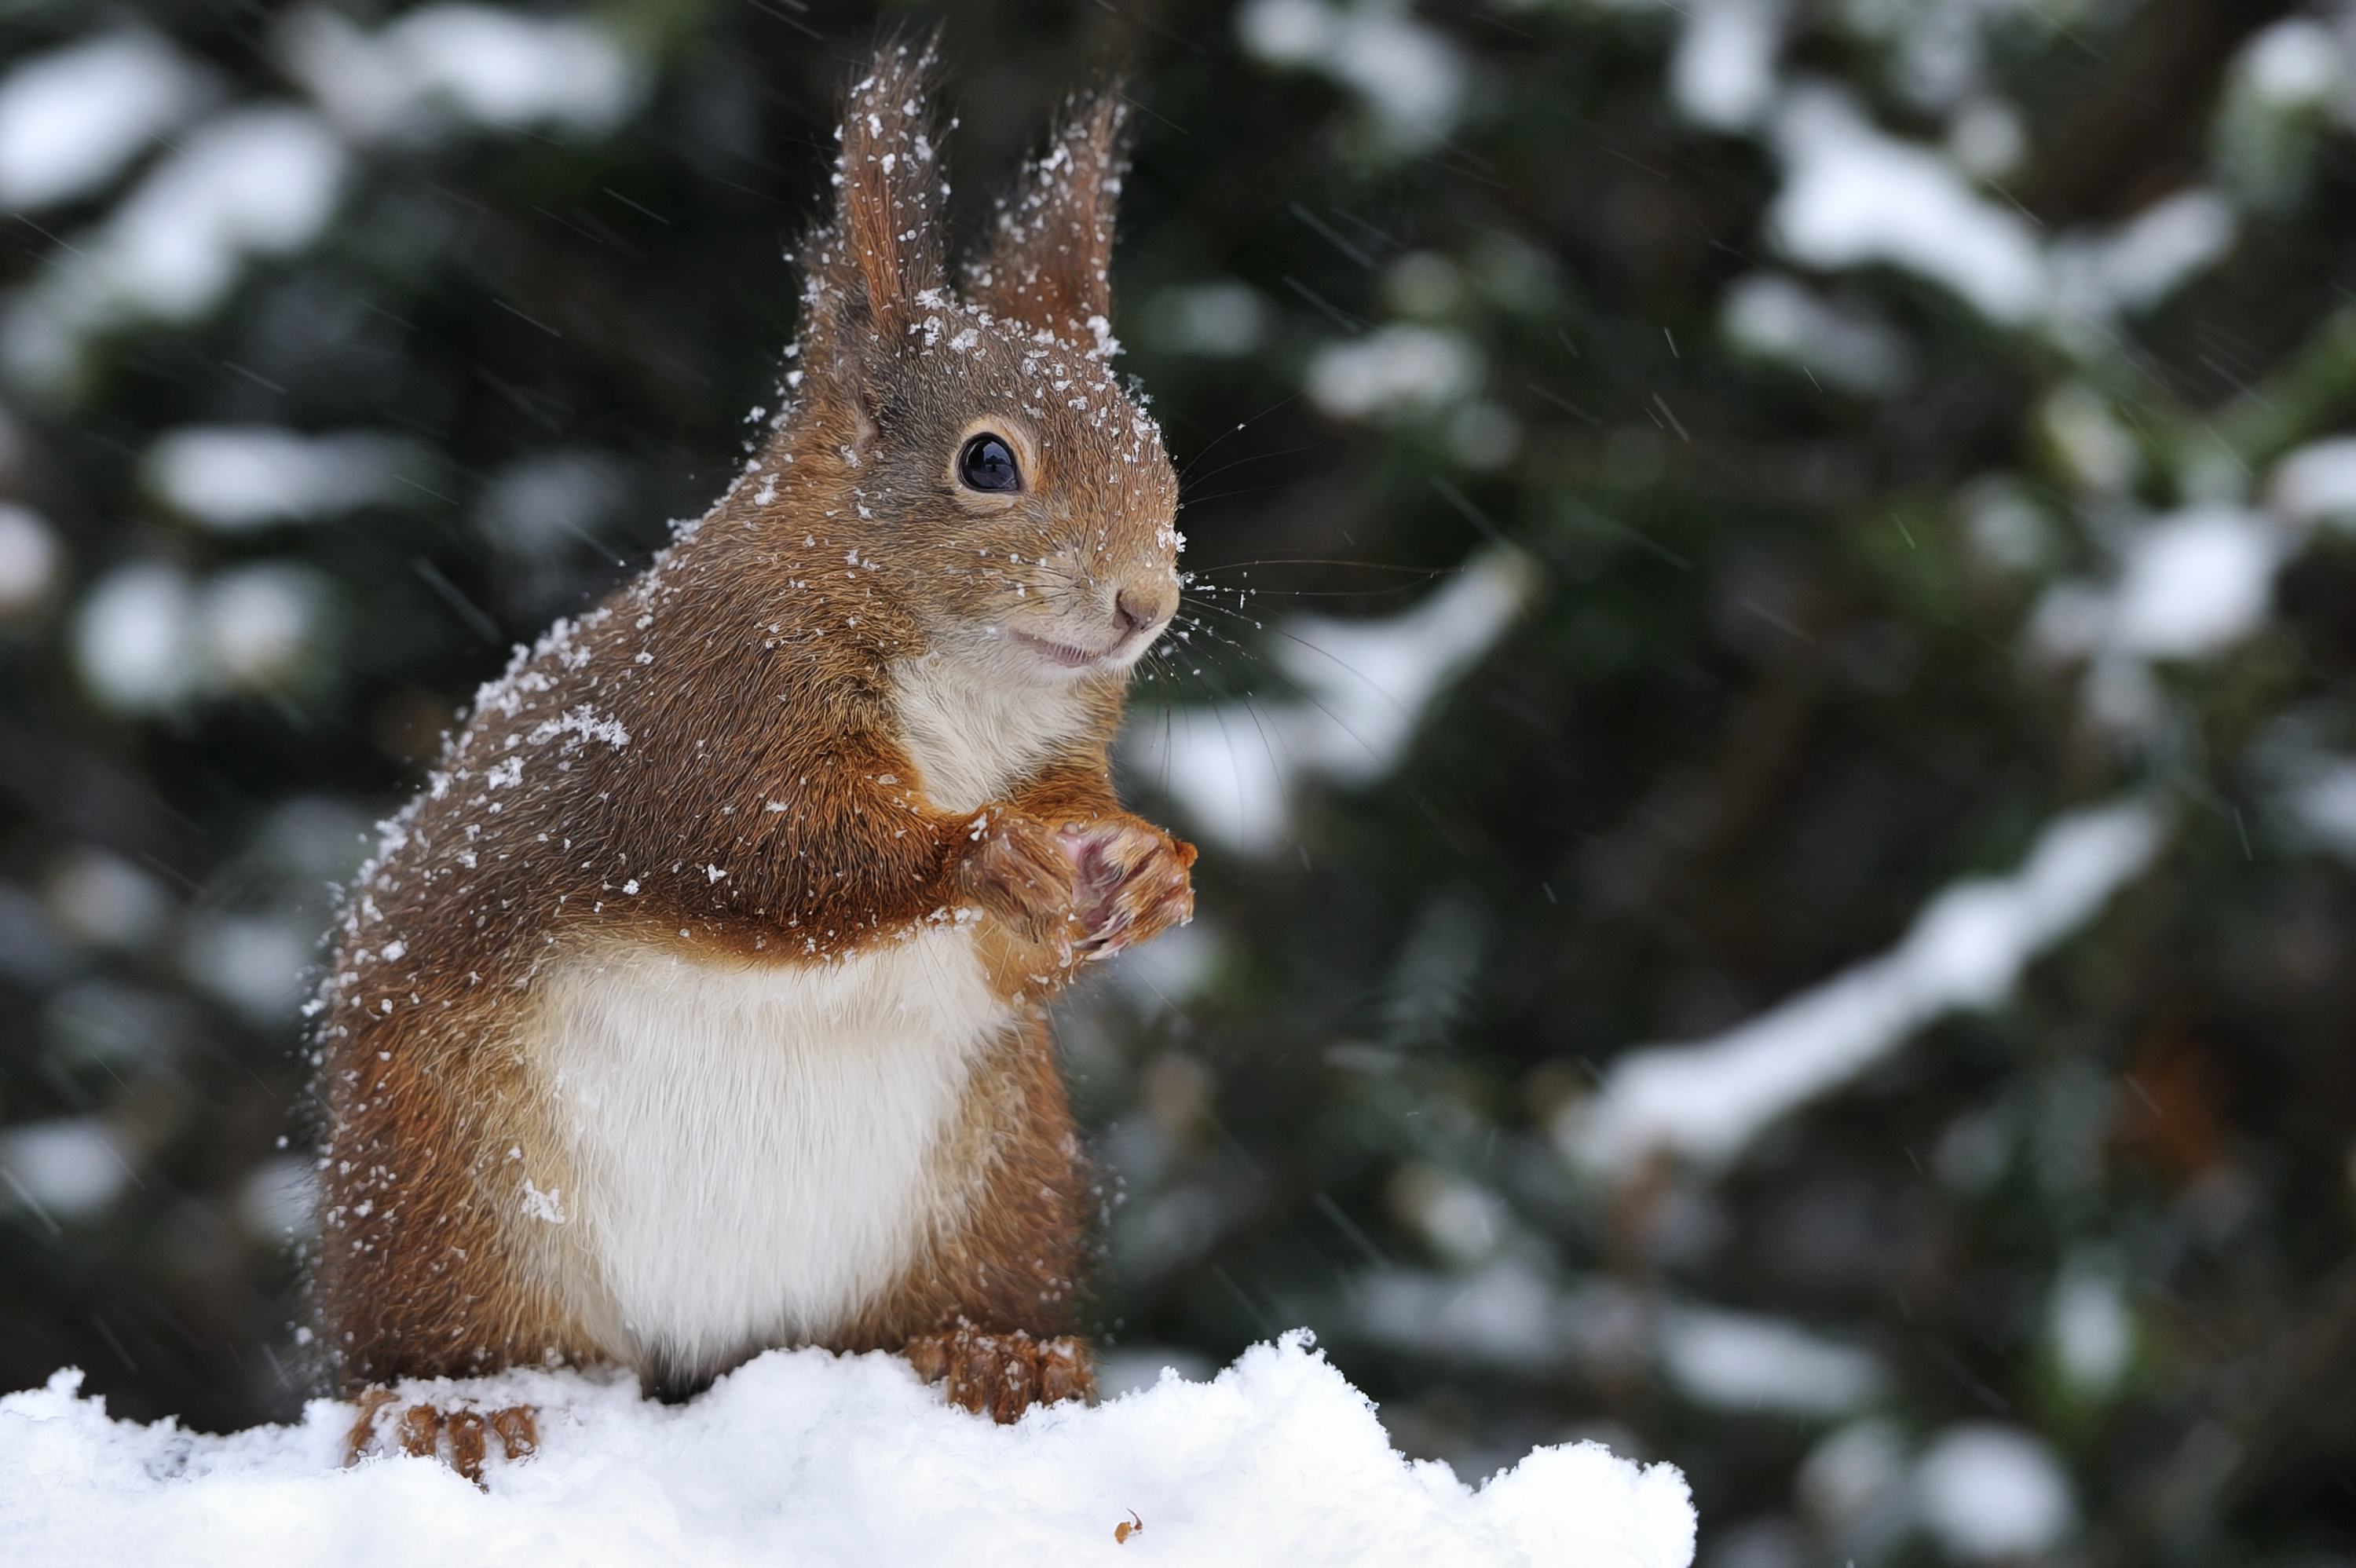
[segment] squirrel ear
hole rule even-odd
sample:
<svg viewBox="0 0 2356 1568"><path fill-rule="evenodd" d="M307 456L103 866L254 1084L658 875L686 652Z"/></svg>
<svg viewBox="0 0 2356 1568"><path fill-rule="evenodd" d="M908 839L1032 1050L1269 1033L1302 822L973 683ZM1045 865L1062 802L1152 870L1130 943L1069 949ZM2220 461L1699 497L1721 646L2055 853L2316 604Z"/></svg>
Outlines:
<svg viewBox="0 0 2356 1568"><path fill-rule="evenodd" d="M947 186L941 176L930 100L938 61L938 28L919 44L888 43L845 96L834 174L835 210L804 248L805 366L819 375L860 359L903 331L919 295L944 284L939 218Z"/></svg>
<svg viewBox="0 0 2356 1568"><path fill-rule="evenodd" d="M1117 201L1127 166L1129 113L1116 80L1068 105L1044 154L1027 165L1009 197L999 204L993 239L985 255L967 269L964 293L993 314L1063 335L1089 338L1092 321L1109 321L1109 265Z"/></svg>

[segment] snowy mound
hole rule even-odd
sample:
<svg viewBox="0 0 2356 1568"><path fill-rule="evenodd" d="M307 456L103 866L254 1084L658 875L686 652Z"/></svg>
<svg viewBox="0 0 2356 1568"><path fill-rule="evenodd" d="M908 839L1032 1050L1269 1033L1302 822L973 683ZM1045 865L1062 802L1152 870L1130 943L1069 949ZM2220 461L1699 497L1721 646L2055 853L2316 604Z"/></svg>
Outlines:
<svg viewBox="0 0 2356 1568"><path fill-rule="evenodd" d="M1542 1448L1474 1490L1441 1464L1407 1461L1393 1451L1370 1403L1298 1335L1252 1349L1209 1384L1176 1378L1093 1408L1042 1408L1005 1429L947 1407L894 1357L776 1351L749 1363L688 1406L667 1407L639 1399L633 1383L572 1373L522 1372L441 1389L487 1404L537 1404L543 1450L529 1463L490 1462L487 1495L434 1461L391 1457L338 1468L351 1405L314 1401L301 1424L217 1437L112 1421L64 1371L47 1389L0 1397L0 1532L11 1564L127 1563L399 1565L450 1561L535 1563L1029 1564L1068 1562L1323 1564L1559 1563L1582 1568L1687 1568L1695 1522L1682 1477L1665 1465L1642 1469L1591 1444ZM1134 1517L1145 1529L1117 1543L1115 1526Z"/></svg>

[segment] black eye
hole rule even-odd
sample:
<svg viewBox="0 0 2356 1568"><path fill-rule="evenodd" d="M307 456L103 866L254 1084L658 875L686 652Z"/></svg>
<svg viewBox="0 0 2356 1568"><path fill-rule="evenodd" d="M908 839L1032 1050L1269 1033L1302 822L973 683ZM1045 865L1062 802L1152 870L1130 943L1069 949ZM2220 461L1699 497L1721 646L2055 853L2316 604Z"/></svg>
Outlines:
<svg viewBox="0 0 2356 1568"><path fill-rule="evenodd" d="M993 493L1017 492L1022 489L1022 477L1013 453L1005 440L996 434L985 432L969 438L960 454L958 473L962 483L972 490Z"/></svg>

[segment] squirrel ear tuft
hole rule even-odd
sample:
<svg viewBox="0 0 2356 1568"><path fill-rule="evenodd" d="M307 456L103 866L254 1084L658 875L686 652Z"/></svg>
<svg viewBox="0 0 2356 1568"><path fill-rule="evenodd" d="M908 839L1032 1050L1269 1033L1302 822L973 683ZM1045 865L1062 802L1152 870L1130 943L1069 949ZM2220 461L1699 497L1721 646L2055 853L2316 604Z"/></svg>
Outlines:
<svg viewBox="0 0 2356 1568"><path fill-rule="evenodd" d="M845 93L834 174L834 210L804 248L805 336L817 352L807 357L813 370L835 361L860 359L873 344L898 336L921 295L943 286L945 268L940 240L941 206L946 195L931 102L938 65L938 28L918 43L894 42L883 46L868 72Z"/></svg>
<svg viewBox="0 0 2356 1568"><path fill-rule="evenodd" d="M1108 81L1093 94L1068 104L1044 154L1027 165L1009 197L999 204L994 236L984 256L966 269L966 296L996 315L1085 341L1093 336L1090 323L1109 317L1109 274L1116 205L1127 166L1129 112L1117 81Z"/></svg>
<svg viewBox="0 0 2356 1568"><path fill-rule="evenodd" d="M945 194L935 142L931 98L938 64L938 29L919 44L894 43L881 50L872 69L847 94L839 137L835 229L878 321L904 315L916 294L942 286L940 207Z"/></svg>

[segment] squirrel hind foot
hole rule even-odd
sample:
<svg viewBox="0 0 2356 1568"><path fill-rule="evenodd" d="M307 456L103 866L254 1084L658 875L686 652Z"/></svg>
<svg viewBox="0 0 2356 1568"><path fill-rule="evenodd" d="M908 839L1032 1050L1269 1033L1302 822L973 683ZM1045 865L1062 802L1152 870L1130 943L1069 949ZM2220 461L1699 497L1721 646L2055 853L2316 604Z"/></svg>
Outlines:
<svg viewBox="0 0 2356 1568"><path fill-rule="evenodd" d="M391 1390L373 1387L359 1395L358 1415L348 1435L345 1464L348 1467L370 1453L398 1453L410 1456L444 1459L461 1477L487 1490L483 1476L487 1445L486 1431L498 1438L503 1456L511 1463L530 1457L540 1446L535 1412L529 1406L509 1406L486 1411L469 1404L445 1409L423 1401L403 1404Z"/></svg>
<svg viewBox="0 0 2356 1568"><path fill-rule="evenodd" d="M1032 1406L1071 1400L1092 1401L1095 1390L1092 1355L1085 1340L1073 1336L1040 1338L1021 1330L996 1333L961 1328L911 1339L901 1352L924 1381L943 1383L947 1403L1007 1424L1016 1420Z"/></svg>

